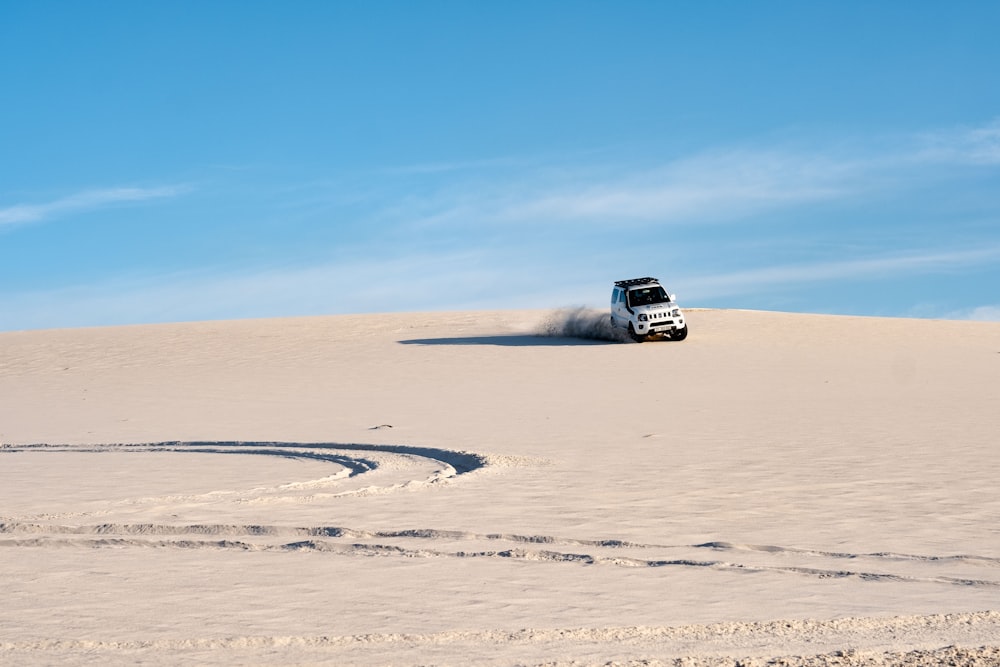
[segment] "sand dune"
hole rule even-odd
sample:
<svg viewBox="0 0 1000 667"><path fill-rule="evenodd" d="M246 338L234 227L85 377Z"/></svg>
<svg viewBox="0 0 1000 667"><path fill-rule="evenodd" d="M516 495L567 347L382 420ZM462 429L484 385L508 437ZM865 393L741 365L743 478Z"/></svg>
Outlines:
<svg viewBox="0 0 1000 667"><path fill-rule="evenodd" d="M6 590L0 612L0 662L12 664L240 664L875 665L1000 664L1000 498L996 444L1000 422L1000 324L692 310L688 340L630 343L607 328L601 311L569 310L372 315L0 333L0 566Z"/></svg>

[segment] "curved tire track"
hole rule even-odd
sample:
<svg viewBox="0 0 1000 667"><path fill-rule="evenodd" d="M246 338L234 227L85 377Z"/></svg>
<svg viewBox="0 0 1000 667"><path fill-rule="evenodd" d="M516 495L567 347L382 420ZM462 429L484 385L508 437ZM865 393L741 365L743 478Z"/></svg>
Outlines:
<svg viewBox="0 0 1000 667"><path fill-rule="evenodd" d="M298 503L343 496L382 494L439 483L479 470L489 464L488 457L477 453L407 445L377 445L346 443L314 443L219 441L168 441L156 443L123 443L73 446L52 444L0 445L0 454L37 453L43 454L74 453L176 453L263 456L329 463L337 467L329 475L282 484L239 489L217 489L202 493L153 495L111 500L104 504L109 507L210 503L222 501L241 503ZM111 509L86 512L68 512L45 514L48 519L94 516L110 513Z"/></svg>

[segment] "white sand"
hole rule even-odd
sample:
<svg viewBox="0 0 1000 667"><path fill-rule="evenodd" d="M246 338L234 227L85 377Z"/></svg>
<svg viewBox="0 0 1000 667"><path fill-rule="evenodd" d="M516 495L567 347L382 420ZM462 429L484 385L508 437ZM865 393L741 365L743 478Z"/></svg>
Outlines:
<svg viewBox="0 0 1000 667"><path fill-rule="evenodd" d="M694 310L687 341L632 344L534 334L566 329L566 315L537 312L400 314L0 333L0 664L682 664L686 665L785 664L1000 664L1000 324Z"/></svg>

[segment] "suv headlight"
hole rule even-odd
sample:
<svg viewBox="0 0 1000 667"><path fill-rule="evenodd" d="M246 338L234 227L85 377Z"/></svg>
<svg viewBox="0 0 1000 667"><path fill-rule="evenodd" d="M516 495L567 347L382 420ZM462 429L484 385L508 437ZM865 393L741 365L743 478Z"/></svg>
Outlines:
<svg viewBox="0 0 1000 667"><path fill-rule="evenodd" d="M648 318L647 314L643 313L638 315L638 321L642 321L644 322L648 320Z"/></svg>
<svg viewBox="0 0 1000 667"><path fill-rule="evenodd" d="M674 317L679 317L680 315L680 310L678 309L674 309L673 311L672 309L671 316Z"/></svg>

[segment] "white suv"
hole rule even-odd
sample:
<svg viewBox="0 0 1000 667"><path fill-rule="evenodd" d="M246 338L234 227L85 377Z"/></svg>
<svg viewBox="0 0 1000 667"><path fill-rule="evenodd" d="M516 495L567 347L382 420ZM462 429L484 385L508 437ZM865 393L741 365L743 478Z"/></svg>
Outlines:
<svg viewBox="0 0 1000 667"><path fill-rule="evenodd" d="M675 295L667 293L657 279L649 277L616 281L611 298L611 326L627 329L631 337L639 343L651 335L658 334L669 335L670 339L678 341L683 340L687 337L688 329L682 312L675 302Z"/></svg>

